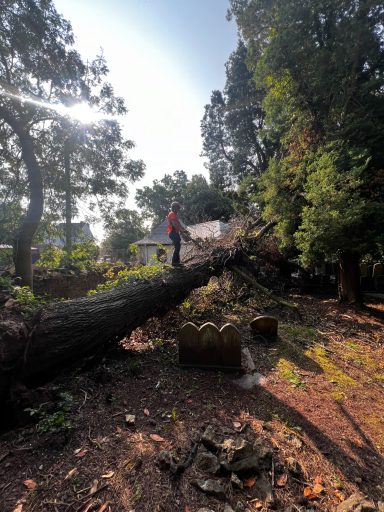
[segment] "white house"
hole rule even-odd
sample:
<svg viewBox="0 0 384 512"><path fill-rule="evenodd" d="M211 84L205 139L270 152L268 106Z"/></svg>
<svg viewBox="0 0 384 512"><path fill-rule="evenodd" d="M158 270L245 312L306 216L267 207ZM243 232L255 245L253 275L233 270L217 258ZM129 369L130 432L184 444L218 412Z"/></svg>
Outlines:
<svg viewBox="0 0 384 512"><path fill-rule="evenodd" d="M157 226L145 237L135 243L138 247L138 259L141 264L150 264L154 261L165 261L165 255L167 263L171 263L173 248L172 243L167 232L168 221L166 220ZM193 239L198 238L204 240L212 238L219 238L225 234L229 229L228 224L218 220L187 226ZM194 249L194 245L189 242L182 241L180 254L183 261Z"/></svg>

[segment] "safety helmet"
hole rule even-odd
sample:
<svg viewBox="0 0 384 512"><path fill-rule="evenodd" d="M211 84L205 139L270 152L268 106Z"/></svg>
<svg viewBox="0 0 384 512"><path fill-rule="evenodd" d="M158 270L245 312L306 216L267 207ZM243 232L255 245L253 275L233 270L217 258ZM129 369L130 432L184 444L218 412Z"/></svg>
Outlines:
<svg viewBox="0 0 384 512"><path fill-rule="evenodd" d="M171 210L173 211L182 209L181 208L181 204L179 202L175 201L171 203Z"/></svg>

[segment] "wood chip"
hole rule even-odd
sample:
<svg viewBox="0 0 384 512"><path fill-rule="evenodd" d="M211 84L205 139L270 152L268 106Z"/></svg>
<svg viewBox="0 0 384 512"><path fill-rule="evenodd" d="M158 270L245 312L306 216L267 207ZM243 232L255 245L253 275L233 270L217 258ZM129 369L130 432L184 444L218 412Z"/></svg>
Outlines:
<svg viewBox="0 0 384 512"><path fill-rule="evenodd" d="M23 483L26 488L30 490L32 490L36 489L37 485L37 484L34 480L30 479L28 479L23 482Z"/></svg>
<svg viewBox="0 0 384 512"><path fill-rule="evenodd" d="M112 478L114 476L115 472L114 471L110 471L102 475L102 478L107 479Z"/></svg>
<svg viewBox="0 0 384 512"><path fill-rule="evenodd" d="M144 411L143 411L145 416L150 416L150 413L148 409L146 408L145 407Z"/></svg>
<svg viewBox="0 0 384 512"><path fill-rule="evenodd" d="M77 472L77 468L74 468L70 470L65 477L64 480L68 480L69 479Z"/></svg>
<svg viewBox="0 0 384 512"><path fill-rule="evenodd" d="M163 442L166 440L160 436L161 435L155 434L150 434L149 438L156 442Z"/></svg>

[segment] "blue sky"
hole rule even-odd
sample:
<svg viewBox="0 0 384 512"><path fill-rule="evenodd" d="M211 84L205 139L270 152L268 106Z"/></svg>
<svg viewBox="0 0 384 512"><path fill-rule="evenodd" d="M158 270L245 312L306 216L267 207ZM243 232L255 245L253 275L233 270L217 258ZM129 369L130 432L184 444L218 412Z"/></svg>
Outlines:
<svg viewBox="0 0 384 512"><path fill-rule="evenodd" d="M144 159L147 167L145 178L133 188L128 201L128 207L134 207L134 189L150 183L156 178L161 178L164 174L183 169L190 175L196 173L207 174L201 156L200 121L212 90L223 88L225 77L225 63L230 53L235 49L237 40L236 28L233 22L229 23L225 17L228 6L228 0L55 0L56 9L71 22L76 38L76 46L84 58L90 59L103 49L110 71L109 79L117 94L124 97L129 113L122 121L126 135L137 143L133 156Z"/></svg>

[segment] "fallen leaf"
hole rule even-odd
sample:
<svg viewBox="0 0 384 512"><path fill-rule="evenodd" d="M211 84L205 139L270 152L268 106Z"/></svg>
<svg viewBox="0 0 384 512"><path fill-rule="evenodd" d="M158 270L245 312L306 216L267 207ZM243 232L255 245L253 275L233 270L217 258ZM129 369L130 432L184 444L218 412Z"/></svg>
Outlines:
<svg viewBox="0 0 384 512"><path fill-rule="evenodd" d="M166 440L157 434L150 434L150 438L154 441L159 442L163 442Z"/></svg>
<svg viewBox="0 0 384 512"><path fill-rule="evenodd" d="M338 490L335 490L334 492L336 496L339 500L340 501L344 501L346 498L345 494Z"/></svg>
<svg viewBox="0 0 384 512"><path fill-rule="evenodd" d="M277 440L273 437L271 437L271 441L274 448L276 449L280 449L280 446Z"/></svg>
<svg viewBox="0 0 384 512"><path fill-rule="evenodd" d="M116 426L116 432L118 433L122 433L123 431L123 430L120 426Z"/></svg>
<svg viewBox="0 0 384 512"><path fill-rule="evenodd" d="M36 489L37 485L37 484L34 480L30 479L28 479L23 482L23 483L26 488L30 490L32 490Z"/></svg>
<svg viewBox="0 0 384 512"><path fill-rule="evenodd" d="M237 430L241 429L242 425L240 422L236 421L233 422L233 427Z"/></svg>
<svg viewBox="0 0 384 512"><path fill-rule="evenodd" d="M23 506L25 501L23 500L17 503L15 508L14 508L13 512L22 512L23 510Z"/></svg>
<svg viewBox="0 0 384 512"><path fill-rule="evenodd" d="M288 476L286 473L284 473L277 478L276 482L276 486L279 487L284 487L286 485Z"/></svg>
<svg viewBox="0 0 384 512"><path fill-rule="evenodd" d="M74 468L70 470L65 477L64 480L66 480L70 478L77 472L77 468Z"/></svg>
<svg viewBox="0 0 384 512"><path fill-rule="evenodd" d="M313 500L318 499L318 494L316 494L314 493L312 488L310 487L305 487L304 490L304 496L309 500Z"/></svg>
<svg viewBox="0 0 384 512"><path fill-rule="evenodd" d="M243 481L243 484L245 488L250 488L254 486L256 481L256 477L250 477Z"/></svg>
<svg viewBox="0 0 384 512"><path fill-rule="evenodd" d="M94 480L89 494L91 495L95 493L97 490L98 484L98 480Z"/></svg>
<svg viewBox="0 0 384 512"><path fill-rule="evenodd" d="M316 476L314 480L315 484L321 484L321 485L323 484L323 480L321 476Z"/></svg>
<svg viewBox="0 0 384 512"><path fill-rule="evenodd" d="M143 412L144 412L144 415L149 416L150 414L149 410L146 408L145 408Z"/></svg>
<svg viewBox="0 0 384 512"><path fill-rule="evenodd" d="M313 493L318 494L323 493L321 492L325 491L325 489L321 484L317 483L316 483L313 488Z"/></svg>
<svg viewBox="0 0 384 512"><path fill-rule="evenodd" d="M85 456L88 451L88 449L84 449L79 451L78 450L74 450L78 453L75 454L75 456L80 458Z"/></svg>
<svg viewBox="0 0 384 512"><path fill-rule="evenodd" d="M111 478L113 477L115 473L113 472L115 471L110 471L102 475L102 478L106 479Z"/></svg>
<svg viewBox="0 0 384 512"><path fill-rule="evenodd" d="M255 501L257 502L253 503L253 508L255 508L257 510L261 510L264 506L263 502L259 501Z"/></svg>
<svg viewBox="0 0 384 512"><path fill-rule="evenodd" d="M191 511L188 505L186 505L184 509L184 512L191 512Z"/></svg>

